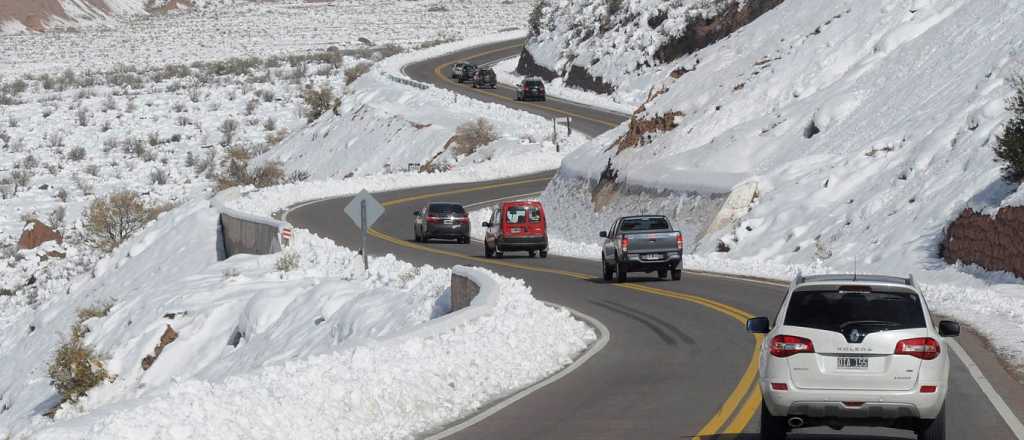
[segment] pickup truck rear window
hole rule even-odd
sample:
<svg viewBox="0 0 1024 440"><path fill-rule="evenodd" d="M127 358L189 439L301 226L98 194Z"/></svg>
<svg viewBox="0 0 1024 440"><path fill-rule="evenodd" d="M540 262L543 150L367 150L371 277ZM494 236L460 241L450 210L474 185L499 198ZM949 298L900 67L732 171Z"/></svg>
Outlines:
<svg viewBox="0 0 1024 440"><path fill-rule="evenodd" d="M620 229L623 232L631 232L651 230L660 230L669 229L669 225L666 219L655 217L650 218L635 218L623 220Z"/></svg>
<svg viewBox="0 0 1024 440"><path fill-rule="evenodd" d="M854 327L860 328L865 334L876 331L922 328L926 326L923 310L919 297L913 293L822 291L799 291L792 294L785 318L785 325L796 326L845 333Z"/></svg>

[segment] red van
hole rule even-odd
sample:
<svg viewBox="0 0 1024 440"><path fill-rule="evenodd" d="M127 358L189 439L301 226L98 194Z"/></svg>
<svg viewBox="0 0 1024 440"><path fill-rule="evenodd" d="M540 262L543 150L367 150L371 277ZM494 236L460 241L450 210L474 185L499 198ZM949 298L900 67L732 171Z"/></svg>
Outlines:
<svg viewBox="0 0 1024 440"><path fill-rule="evenodd" d="M505 251L527 251L530 257L534 257L539 252L541 258L546 258L548 249L548 241L546 231L546 219L542 204L537 201L517 201L515 202L505 202L495 207L489 221L483 222L482 226L486 228L484 242L485 256L489 258L493 256L501 257Z"/></svg>

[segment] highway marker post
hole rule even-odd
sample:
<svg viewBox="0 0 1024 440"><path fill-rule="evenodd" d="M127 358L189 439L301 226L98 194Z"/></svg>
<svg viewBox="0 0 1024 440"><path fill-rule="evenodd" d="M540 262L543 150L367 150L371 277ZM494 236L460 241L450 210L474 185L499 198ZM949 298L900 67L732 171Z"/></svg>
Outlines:
<svg viewBox="0 0 1024 440"><path fill-rule="evenodd" d="M366 241L370 227L383 215L385 209L369 192L364 189L351 200L349 204L345 207L344 211L361 230L362 246L360 252L363 260L364 270L368 270L368 261Z"/></svg>

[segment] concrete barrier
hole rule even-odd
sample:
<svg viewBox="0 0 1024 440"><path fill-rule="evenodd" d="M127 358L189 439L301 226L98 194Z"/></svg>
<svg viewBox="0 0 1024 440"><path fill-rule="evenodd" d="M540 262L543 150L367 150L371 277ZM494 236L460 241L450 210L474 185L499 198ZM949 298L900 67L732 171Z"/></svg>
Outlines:
<svg viewBox="0 0 1024 440"><path fill-rule="evenodd" d="M449 313L454 312L469 307L480 291L480 286L467 275L469 272L462 270L453 270L451 277L451 289L450 308Z"/></svg>
<svg viewBox="0 0 1024 440"><path fill-rule="evenodd" d="M223 260L237 254L246 254L263 255L277 253L289 244L292 234L292 227L289 223L269 218L257 216L227 208L224 203L241 196L237 188L231 188L216 195L212 201L212 206L220 212L220 217L218 229L218 259Z"/></svg>

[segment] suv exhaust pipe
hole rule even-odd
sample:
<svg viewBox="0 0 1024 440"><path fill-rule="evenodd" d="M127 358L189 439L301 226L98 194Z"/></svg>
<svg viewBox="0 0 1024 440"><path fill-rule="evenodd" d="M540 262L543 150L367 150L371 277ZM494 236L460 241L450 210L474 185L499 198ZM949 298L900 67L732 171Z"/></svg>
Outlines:
<svg viewBox="0 0 1024 440"><path fill-rule="evenodd" d="M799 428L803 426L804 426L805 422L804 421L801 417L790 417L787 421L789 427L794 428Z"/></svg>

